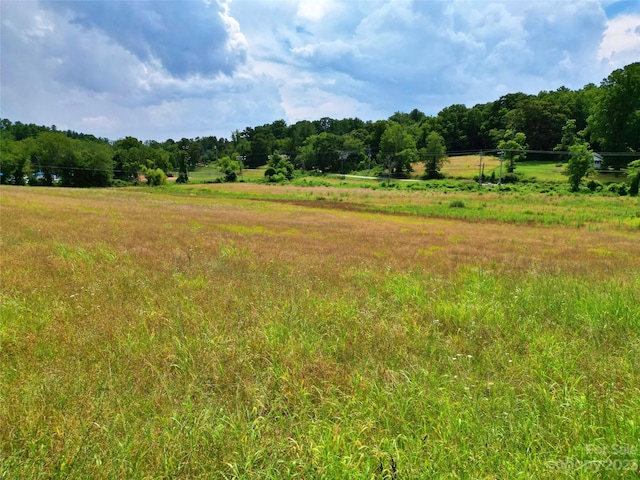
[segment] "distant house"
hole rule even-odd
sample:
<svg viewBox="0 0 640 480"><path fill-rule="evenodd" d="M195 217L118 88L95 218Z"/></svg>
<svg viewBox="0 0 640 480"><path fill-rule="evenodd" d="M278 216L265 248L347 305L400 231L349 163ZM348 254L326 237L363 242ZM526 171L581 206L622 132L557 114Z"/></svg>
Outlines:
<svg viewBox="0 0 640 480"><path fill-rule="evenodd" d="M593 156L593 160L592 167L598 170L602 168L603 164L603 159L602 155L599 154L594 152Z"/></svg>

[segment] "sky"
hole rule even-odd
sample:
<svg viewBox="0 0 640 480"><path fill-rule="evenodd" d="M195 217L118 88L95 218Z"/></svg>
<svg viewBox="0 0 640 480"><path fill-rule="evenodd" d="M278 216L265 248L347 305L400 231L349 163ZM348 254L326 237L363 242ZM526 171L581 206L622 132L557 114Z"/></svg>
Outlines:
<svg viewBox="0 0 640 480"><path fill-rule="evenodd" d="M96 135L114 140L130 135L145 141L215 136L231 139L231 132L284 119L289 125L301 120L356 118L374 121L416 108L430 116L453 104L474 105L493 101L508 93L535 94L564 87L576 90L590 83L598 85L614 70L640 60L640 1L561 1L305 0L75 0L0 0L0 118Z"/></svg>

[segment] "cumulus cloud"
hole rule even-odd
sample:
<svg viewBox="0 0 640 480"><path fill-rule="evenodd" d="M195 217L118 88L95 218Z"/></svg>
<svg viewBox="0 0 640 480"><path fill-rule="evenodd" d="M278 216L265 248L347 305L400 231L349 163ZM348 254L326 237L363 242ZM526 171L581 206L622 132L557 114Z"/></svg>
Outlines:
<svg viewBox="0 0 640 480"><path fill-rule="evenodd" d="M358 117L370 121L415 108L434 115L442 108L458 102L470 105L491 101L508 92L532 93L561 87L580 88L589 82L598 83L613 70L636 60L640 45L640 11L629 6L638 2L581 1L567 2L466 1L432 2L417 0L284 0L106 1L1 1L2 114L10 119L63 126L111 138L127 135L159 139L178 136L228 135L231 131L284 118L289 122L324 117Z"/></svg>
<svg viewBox="0 0 640 480"><path fill-rule="evenodd" d="M245 45L238 38L233 23L228 16L226 7L217 3L206 3L200 0L187 3L173 0L163 1L73 1L57 0L43 3L48 9L69 15L71 23L82 26L87 30L98 30L112 42L121 46L144 62L158 61L171 75L183 78L190 75L214 75L218 73L231 74L238 64L242 63L246 57Z"/></svg>
<svg viewBox="0 0 640 480"><path fill-rule="evenodd" d="M606 63L612 68L619 68L629 63L635 62L640 60L640 13L636 14L624 14L608 21L604 37L598 52L598 58Z"/></svg>

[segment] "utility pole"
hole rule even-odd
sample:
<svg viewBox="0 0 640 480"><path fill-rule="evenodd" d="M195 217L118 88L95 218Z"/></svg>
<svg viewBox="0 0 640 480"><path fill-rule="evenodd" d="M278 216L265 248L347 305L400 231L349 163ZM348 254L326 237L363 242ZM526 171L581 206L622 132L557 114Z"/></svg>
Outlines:
<svg viewBox="0 0 640 480"><path fill-rule="evenodd" d="M479 169L479 175L478 182L479 186L482 186L483 182L483 153L481 150L480 154Z"/></svg>
<svg viewBox="0 0 640 480"><path fill-rule="evenodd" d="M499 151L498 153L500 157L500 169L499 184L501 187L502 183L502 168L504 160L504 151Z"/></svg>

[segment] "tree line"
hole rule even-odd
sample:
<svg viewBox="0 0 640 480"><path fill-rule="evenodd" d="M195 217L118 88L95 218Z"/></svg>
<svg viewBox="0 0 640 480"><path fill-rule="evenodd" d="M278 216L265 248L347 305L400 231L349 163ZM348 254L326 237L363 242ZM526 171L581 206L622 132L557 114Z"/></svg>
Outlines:
<svg viewBox="0 0 640 480"><path fill-rule="evenodd" d="M234 180L240 169L268 165L268 178L275 181L290 178L294 169L341 173L376 169L395 175L408 174L416 161L425 162L426 178L438 178L440 169L447 155L496 151L503 153L510 173L528 151L535 151L537 159L564 157L568 161L580 157L586 160L594 151L602 153L605 168L621 169L636 158L631 153L640 151L640 63L634 63L613 72L597 86L590 83L578 91L562 87L554 91L543 91L535 95L520 93L507 94L494 101L469 107L459 104L444 108L435 116L428 116L416 108L408 113L396 112L386 120L364 121L359 118L304 120L289 125L283 120L232 132L230 140L213 136L202 138L144 142L130 136L115 141L57 128L25 124L4 119L0 121L0 182L5 183L48 185L58 184L76 187L102 186L135 183L142 173L152 182L161 183L167 175L176 175L179 181L188 181L189 172L199 165L217 162L228 180Z"/></svg>

